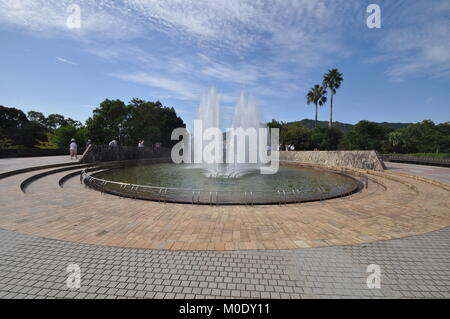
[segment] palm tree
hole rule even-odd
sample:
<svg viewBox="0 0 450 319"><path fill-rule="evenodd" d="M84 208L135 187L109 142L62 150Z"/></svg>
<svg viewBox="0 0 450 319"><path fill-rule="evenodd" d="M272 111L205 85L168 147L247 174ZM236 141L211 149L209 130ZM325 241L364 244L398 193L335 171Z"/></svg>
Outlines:
<svg viewBox="0 0 450 319"><path fill-rule="evenodd" d="M336 90L340 87L343 80L343 74L338 71L338 69L330 69L323 77L323 82L322 84L325 89L329 89L331 94L330 105L330 114L329 127L333 126L332 125L332 121L333 101L333 97L336 93Z"/></svg>
<svg viewBox="0 0 450 319"><path fill-rule="evenodd" d="M314 103L316 107L315 122L315 127L317 127L318 106L321 106L326 103L327 99L325 95L327 93L325 89L321 86L317 84L312 88L311 87L310 91L306 94L307 104Z"/></svg>

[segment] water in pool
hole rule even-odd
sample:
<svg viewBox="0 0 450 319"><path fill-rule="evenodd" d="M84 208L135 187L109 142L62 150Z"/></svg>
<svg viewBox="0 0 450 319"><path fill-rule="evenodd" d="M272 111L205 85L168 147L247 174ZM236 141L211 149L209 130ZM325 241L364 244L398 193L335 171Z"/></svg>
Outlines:
<svg viewBox="0 0 450 319"><path fill-rule="evenodd" d="M249 170L237 178L220 178L209 177L204 169L182 164L178 165L170 163L161 163L149 165L125 167L97 174L96 177L111 181L124 183L167 188L168 200L179 201L194 201L209 202L236 203L248 202L265 203L283 201L309 200L319 197L332 197L357 188L357 182L351 178L331 172L301 167L281 166L278 172L272 175L260 174L260 170ZM148 188L148 194L157 193L156 189Z"/></svg>

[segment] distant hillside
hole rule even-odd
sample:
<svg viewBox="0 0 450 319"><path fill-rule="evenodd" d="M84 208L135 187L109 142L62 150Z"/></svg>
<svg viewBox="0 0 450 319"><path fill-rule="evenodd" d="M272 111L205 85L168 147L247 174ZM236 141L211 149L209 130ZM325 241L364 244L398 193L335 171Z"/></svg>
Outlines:
<svg viewBox="0 0 450 319"><path fill-rule="evenodd" d="M304 119L300 121L290 122L286 124L299 124L307 128L313 129L315 126L315 121L310 119ZM342 132L347 133L353 126L352 124L348 124L339 122L333 122L333 126L340 129ZM320 127L328 127L328 121L318 121L317 124Z"/></svg>
<svg viewBox="0 0 450 319"><path fill-rule="evenodd" d="M304 119L300 121L289 122L285 124L299 124L307 128L313 129L315 126L315 121L310 119ZM351 130L351 129L354 125L352 124L344 123L336 121L337 122L333 122L333 127L339 128L342 132L346 133ZM394 129L402 128L406 127L411 123L396 123L382 122L381 125ZM317 124L320 127L328 127L328 121L318 121Z"/></svg>

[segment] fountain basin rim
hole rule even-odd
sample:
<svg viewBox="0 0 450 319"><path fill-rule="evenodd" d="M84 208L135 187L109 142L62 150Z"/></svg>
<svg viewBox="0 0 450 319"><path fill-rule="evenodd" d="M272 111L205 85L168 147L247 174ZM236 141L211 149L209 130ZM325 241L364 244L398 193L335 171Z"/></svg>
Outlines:
<svg viewBox="0 0 450 319"><path fill-rule="evenodd" d="M351 179L353 183L352 187L346 189L338 194L329 194L329 196L322 196L322 194L301 199L293 198L289 198L295 190L291 189L270 192L271 195L276 194L277 200L258 201L253 199L253 194L269 194L269 191L250 191L245 192L241 191L194 189L145 185L136 184L105 180L94 176L102 173L102 171L89 174L83 170L80 177L85 185L101 192L127 198L179 204L214 205L258 205L287 204L319 201L349 196L362 190L365 186L363 182L356 177L344 172L331 169L320 166L315 167L309 164L303 165L297 162L295 166L288 163L283 163L282 166L289 166L302 167L343 176ZM218 194L233 193L240 194L245 193L245 200L237 201L228 201L218 200ZM176 199L168 197L168 192L189 192L189 200L185 199ZM317 188L303 189L298 194L312 193ZM130 166L128 165L114 167L114 169L118 169ZM114 185L117 189L105 187L108 185ZM144 189L154 193L145 193ZM139 166L138 162L131 166ZM200 201L200 196L204 197Z"/></svg>

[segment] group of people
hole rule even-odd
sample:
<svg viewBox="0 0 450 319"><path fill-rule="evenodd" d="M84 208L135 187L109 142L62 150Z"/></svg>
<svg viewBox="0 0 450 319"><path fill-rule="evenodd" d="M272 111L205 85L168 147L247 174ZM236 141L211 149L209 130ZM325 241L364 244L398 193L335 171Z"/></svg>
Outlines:
<svg viewBox="0 0 450 319"><path fill-rule="evenodd" d="M295 151L295 145L291 144L287 144L285 145L284 146L284 150L287 151ZM283 150L283 145L281 144L279 144L278 149L279 151Z"/></svg>
<svg viewBox="0 0 450 319"><path fill-rule="evenodd" d="M295 151L295 145L291 144L285 144L287 145L279 144L277 147L277 151L282 151L284 149L286 151ZM271 147L269 146L267 146L267 150L270 151L271 149Z"/></svg>
<svg viewBox="0 0 450 319"><path fill-rule="evenodd" d="M110 141L108 145L110 149L111 148L115 148L118 147L118 143L116 139L114 139ZM138 148L143 148L144 146L144 140L139 140L138 143Z"/></svg>
<svg viewBox="0 0 450 319"><path fill-rule="evenodd" d="M285 150L288 151L295 151L295 146L292 144L287 144L289 145L285 145Z"/></svg>
<svg viewBox="0 0 450 319"><path fill-rule="evenodd" d="M70 142L69 148L70 150L70 159L72 160L73 158L78 159L77 150L77 144L75 139L73 137ZM110 149L114 149L118 147L118 143L116 139L115 138L109 142L108 146ZM144 148L144 140L139 140L138 144L138 148L140 149ZM91 144L92 146L92 142L91 139L88 139L86 143L86 150Z"/></svg>
<svg viewBox="0 0 450 319"><path fill-rule="evenodd" d="M77 152L77 144L74 138L72 138L70 142L70 158L73 159L73 158L78 159ZM115 138L110 141L108 145L109 149L116 149L118 146L118 142ZM295 146L292 144L285 144L284 147L286 151L295 151ZM143 149L144 147L144 141L143 139L138 141L138 146L137 144L138 149ZM92 146L92 142L91 139L88 139L86 143L86 150L91 144ZM278 150L282 150L284 145L280 144L278 146ZM154 147L158 149L160 147L160 143L156 143ZM270 148L267 149L270 151Z"/></svg>

